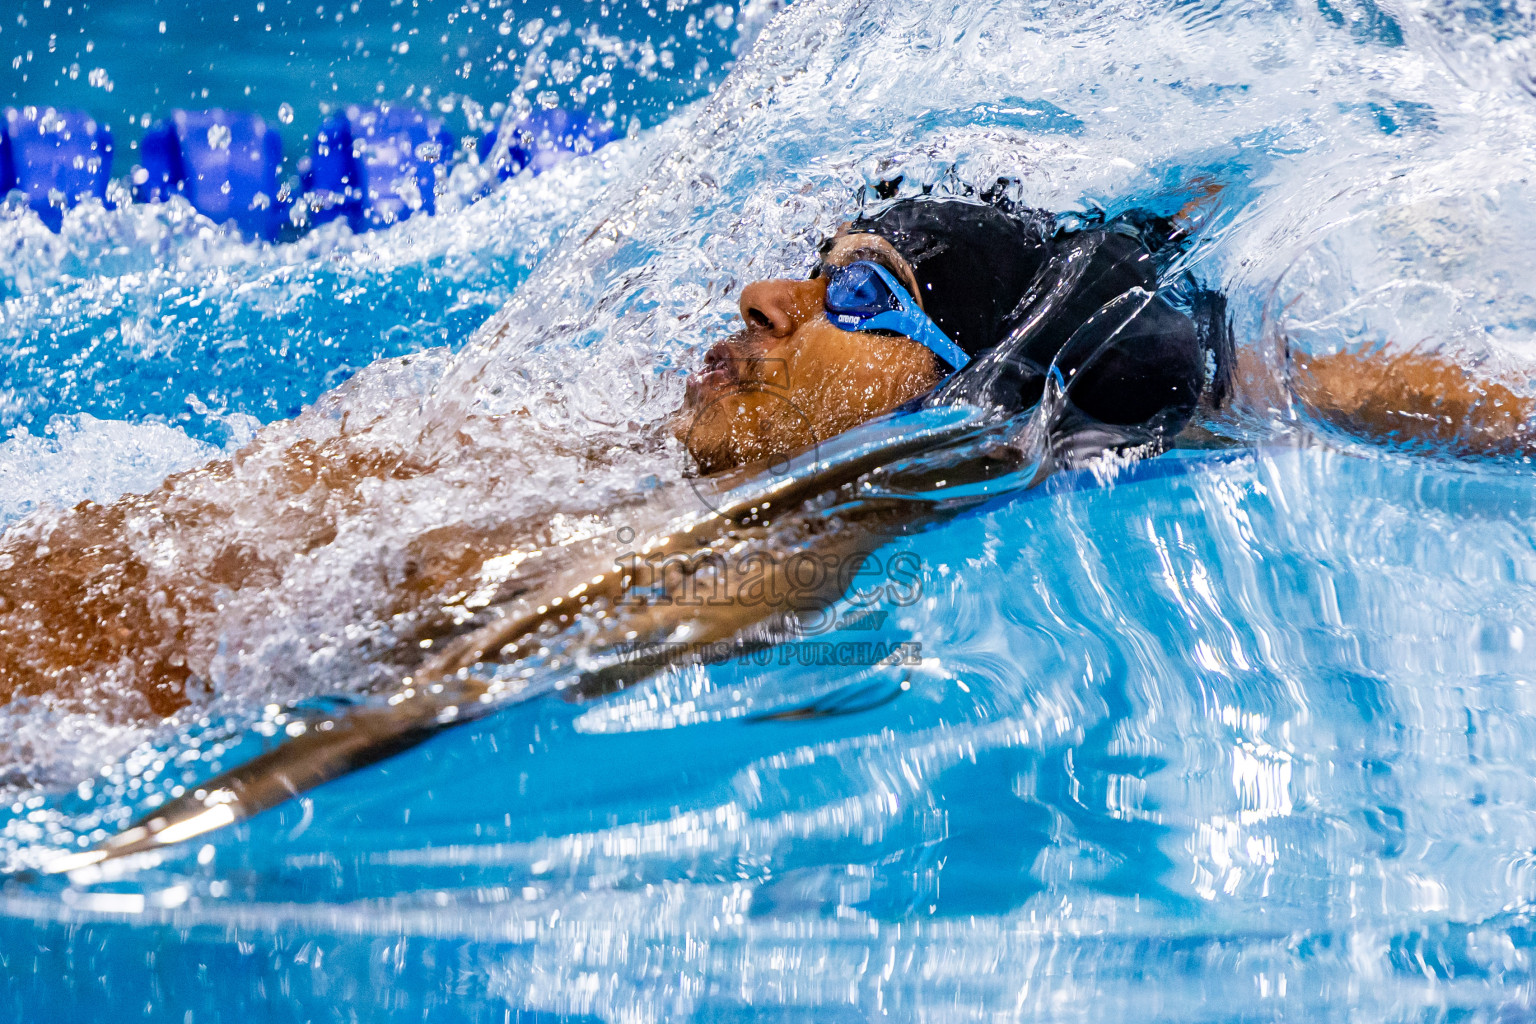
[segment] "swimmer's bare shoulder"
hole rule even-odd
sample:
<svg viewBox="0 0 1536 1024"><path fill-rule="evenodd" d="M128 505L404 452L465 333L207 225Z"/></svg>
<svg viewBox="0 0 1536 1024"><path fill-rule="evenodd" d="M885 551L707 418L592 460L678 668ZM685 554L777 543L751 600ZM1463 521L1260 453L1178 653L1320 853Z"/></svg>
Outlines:
<svg viewBox="0 0 1536 1024"><path fill-rule="evenodd" d="M169 715L189 703L188 686L205 674L217 647L221 603L230 593L276 585L291 561L334 541L342 518L359 510L367 480L416 477L435 468L398 450L370 446L365 438L343 436L326 440L258 441L234 455L170 477L153 491L103 504L87 501L65 511L36 515L0 535L0 704L21 697L47 697L121 721ZM479 568L485 557L513 543L514 524L481 529L468 525L445 527L408 540L401 553L402 574L385 589L380 610L383 615L406 613L454 588L456 581ZM239 521L260 520L260 542Z"/></svg>

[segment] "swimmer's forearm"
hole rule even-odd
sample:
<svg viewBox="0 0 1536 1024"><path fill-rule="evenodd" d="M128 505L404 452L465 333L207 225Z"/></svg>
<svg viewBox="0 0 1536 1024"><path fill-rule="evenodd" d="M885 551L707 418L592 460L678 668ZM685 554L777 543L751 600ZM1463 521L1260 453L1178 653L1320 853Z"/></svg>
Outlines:
<svg viewBox="0 0 1536 1024"><path fill-rule="evenodd" d="M1395 354L1376 351L1339 353L1315 357L1293 356L1291 377L1294 394L1317 415L1344 428L1386 438L1421 443L1465 454L1515 454L1536 452L1536 433L1532 424L1536 401L1497 379L1479 377L1443 357L1414 352Z"/></svg>

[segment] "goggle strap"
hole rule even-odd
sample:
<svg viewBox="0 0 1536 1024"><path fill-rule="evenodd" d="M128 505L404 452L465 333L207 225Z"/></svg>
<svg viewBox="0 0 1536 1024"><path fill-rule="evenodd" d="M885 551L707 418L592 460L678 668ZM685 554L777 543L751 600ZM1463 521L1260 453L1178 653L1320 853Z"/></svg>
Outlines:
<svg viewBox="0 0 1536 1024"><path fill-rule="evenodd" d="M970 361L969 355L956 344L929 318L924 314L920 314L919 333L910 337L926 347L951 367L952 371L958 371L966 366Z"/></svg>
<svg viewBox="0 0 1536 1024"><path fill-rule="evenodd" d="M906 290L887 269L871 261L859 261L870 267L893 294L898 308L872 317L862 323L858 329L895 330L932 351L954 371L958 371L970 362L970 357L943 332L921 308Z"/></svg>

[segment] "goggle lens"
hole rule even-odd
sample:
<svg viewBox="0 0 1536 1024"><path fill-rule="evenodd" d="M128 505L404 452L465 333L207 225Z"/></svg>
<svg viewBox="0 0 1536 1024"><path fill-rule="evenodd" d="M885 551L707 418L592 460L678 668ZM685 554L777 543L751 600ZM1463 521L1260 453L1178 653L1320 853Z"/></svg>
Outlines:
<svg viewBox="0 0 1536 1024"><path fill-rule="evenodd" d="M885 283L870 265L856 262L850 266L832 269L824 304L829 313L866 318L898 308L895 298Z"/></svg>
<svg viewBox="0 0 1536 1024"><path fill-rule="evenodd" d="M881 330L903 335L929 349L954 371L962 368L970 362L970 357L931 320L887 271L872 262L858 261L845 266L830 269L824 305L829 322L846 331Z"/></svg>

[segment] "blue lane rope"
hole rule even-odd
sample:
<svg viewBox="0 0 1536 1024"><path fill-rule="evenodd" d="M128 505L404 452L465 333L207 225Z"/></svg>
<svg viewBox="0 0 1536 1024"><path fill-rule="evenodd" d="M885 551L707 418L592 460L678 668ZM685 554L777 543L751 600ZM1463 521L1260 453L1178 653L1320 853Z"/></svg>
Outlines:
<svg viewBox="0 0 1536 1024"><path fill-rule="evenodd" d="M298 170L298 189L285 169L281 138L257 113L222 110L176 110L149 128L140 142L140 161L129 174L134 202L160 202L179 194L214 222L234 224L245 236L275 241L342 217L357 233L386 227L420 213L434 215L436 184L451 168L456 152L454 137L439 120L411 107L382 104L348 107L324 120ZM50 230L60 231L64 211L92 198L107 205L114 147L111 131L83 111L32 106L6 109L0 123L0 196L18 189ZM506 179L526 169L535 175L573 156L588 154L614 140L614 126L585 112L559 109L533 111L500 140L495 129L482 137L477 148L481 163L494 159L496 177ZM307 214L292 215L301 201Z"/></svg>

